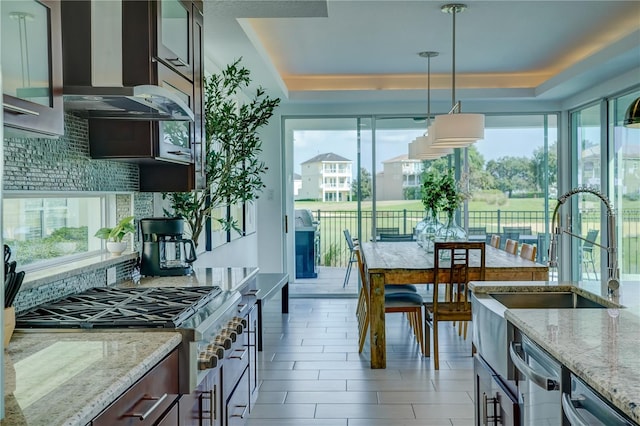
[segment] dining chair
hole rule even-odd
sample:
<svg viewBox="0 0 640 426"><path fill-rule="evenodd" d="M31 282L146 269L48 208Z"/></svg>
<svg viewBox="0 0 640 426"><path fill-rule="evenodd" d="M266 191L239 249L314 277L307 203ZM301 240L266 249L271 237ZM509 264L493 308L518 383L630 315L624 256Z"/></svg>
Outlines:
<svg viewBox="0 0 640 426"><path fill-rule="evenodd" d="M439 370L438 327L438 323L446 321L463 321L465 325L464 332L466 338L467 322L472 320L472 314L468 288L470 267L479 270L478 280L485 280L486 263L485 254L486 243L480 242L436 242L434 249L434 287L432 301L424 303L425 311L425 355L430 356L430 330L433 329L434 361L435 370Z"/></svg>
<svg viewBox="0 0 640 426"><path fill-rule="evenodd" d="M379 241L382 242L394 242L413 241L414 237L413 234L385 234L383 233L379 235Z"/></svg>
<svg viewBox="0 0 640 426"><path fill-rule="evenodd" d="M505 248L504 250L509 253L515 255L517 255L518 249L518 241L516 240L511 239L507 239L505 244Z"/></svg>
<svg viewBox="0 0 640 426"><path fill-rule="evenodd" d="M582 245L582 263L587 265L591 265L596 279L597 281L598 276L594 258L593 255L593 248L599 232L600 231L596 229L592 229L587 232L585 239ZM587 277L588 280L590 275L589 268L585 268Z"/></svg>
<svg viewBox="0 0 640 426"><path fill-rule="evenodd" d="M418 343L422 354L426 356L426 348L424 340L422 313L423 298L418 293L410 291L398 291L391 293L386 292L386 287L398 287L396 286L385 286L385 313L406 313L411 327ZM357 311L356 312L359 330L359 353L362 352L366 338L369 325L369 306L370 306L368 277L365 272L364 266L359 249L356 249L356 256L359 268L361 285L359 294Z"/></svg>
<svg viewBox="0 0 640 426"><path fill-rule="evenodd" d="M350 232L348 229L344 229L343 232L348 248L350 252L350 257L347 265L346 272L343 284L343 288L345 288L348 282L352 268L353 263L357 262L355 252L356 248L356 244L350 234Z"/></svg>
<svg viewBox="0 0 640 426"><path fill-rule="evenodd" d="M520 253L520 257L535 262L536 260L537 251L537 247L533 244L523 243L521 246Z"/></svg>
<svg viewBox="0 0 640 426"><path fill-rule="evenodd" d="M492 247L500 249L500 244L501 236L498 234L493 234L491 237L490 244Z"/></svg>

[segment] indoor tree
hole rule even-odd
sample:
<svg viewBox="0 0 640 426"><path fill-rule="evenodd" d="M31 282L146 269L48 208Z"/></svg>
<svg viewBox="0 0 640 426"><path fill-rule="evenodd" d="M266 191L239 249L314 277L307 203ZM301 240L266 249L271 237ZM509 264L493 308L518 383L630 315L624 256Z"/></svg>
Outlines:
<svg viewBox="0 0 640 426"><path fill-rule="evenodd" d="M205 160L205 179L207 191L163 193L163 199L169 200L172 211L165 210L165 216L183 217L191 232L191 237L196 245L206 222L210 218L219 222L225 230L234 229L240 232L237 220L232 217L212 218L212 211L218 208L257 199L264 186L262 178L267 169L265 163L259 159L262 148L262 142L258 134L259 130L268 123L281 99L267 96L263 87L258 87L250 98L244 103L240 99L251 84L250 71L241 65L241 57L219 73L206 78L204 82Z"/></svg>

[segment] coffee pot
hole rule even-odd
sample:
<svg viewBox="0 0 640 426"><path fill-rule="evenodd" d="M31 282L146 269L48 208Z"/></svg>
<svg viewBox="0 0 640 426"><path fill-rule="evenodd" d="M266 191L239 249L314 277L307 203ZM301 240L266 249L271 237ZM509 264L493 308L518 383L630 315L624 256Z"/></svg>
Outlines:
<svg viewBox="0 0 640 426"><path fill-rule="evenodd" d="M142 236L141 274L147 276L174 276L189 275L192 271L191 263L197 259L195 247L193 240L183 238L184 221L180 218L146 218L140 220L140 224Z"/></svg>

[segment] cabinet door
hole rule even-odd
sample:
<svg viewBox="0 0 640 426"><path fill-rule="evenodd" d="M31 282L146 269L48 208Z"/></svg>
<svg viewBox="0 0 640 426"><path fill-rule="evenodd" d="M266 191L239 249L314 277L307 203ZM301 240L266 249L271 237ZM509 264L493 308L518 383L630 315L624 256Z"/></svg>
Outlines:
<svg viewBox="0 0 640 426"><path fill-rule="evenodd" d="M183 395L180 401L180 412L178 424L182 426L221 426L222 422L221 413L221 406L222 402L220 380L220 375L218 370L212 370L205 378L195 391L188 395Z"/></svg>
<svg viewBox="0 0 640 426"><path fill-rule="evenodd" d="M168 65L187 78L192 81L194 70L192 46L192 15L191 2L184 2L180 0L159 0L157 3L158 7L157 14L157 58Z"/></svg>
<svg viewBox="0 0 640 426"><path fill-rule="evenodd" d="M475 391L475 399L476 403L475 416L475 426L496 426L501 425L520 426L520 411L516 399L506 387L502 383L500 379L483 360L477 354L474 359Z"/></svg>
<svg viewBox="0 0 640 426"><path fill-rule="evenodd" d="M0 4L0 21L2 48L2 68L4 125L23 130L53 135L64 135L64 125L62 95L62 52L60 2L45 0L7 1L3 0Z"/></svg>
<svg viewBox="0 0 640 426"><path fill-rule="evenodd" d="M194 123L186 121L158 121L158 149L157 156L162 159L180 163L189 164L193 162L192 140L194 128ZM174 92L192 109L194 105L193 84L161 64L158 64L158 75L159 85Z"/></svg>

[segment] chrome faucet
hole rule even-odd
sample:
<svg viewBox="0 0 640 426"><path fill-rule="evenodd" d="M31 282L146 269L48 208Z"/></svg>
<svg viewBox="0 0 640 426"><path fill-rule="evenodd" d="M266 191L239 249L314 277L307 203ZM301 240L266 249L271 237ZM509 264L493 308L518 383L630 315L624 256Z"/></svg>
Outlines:
<svg viewBox="0 0 640 426"><path fill-rule="evenodd" d="M608 275L606 281L609 297L615 300L619 299L619 270L617 260L616 217L609 199L601 192L589 187L577 187L558 197L558 203L555 208L552 219L552 227L553 233L549 248L549 267L558 267L558 260L557 245L560 236L565 233L582 240L586 242L586 239L561 228L559 221L559 208L570 198L574 195L581 193L589 193L594 195L600 199L606 207L607 211L607 237L609 248L596 243L593 244L607 251L607 265Z"/></svg>

